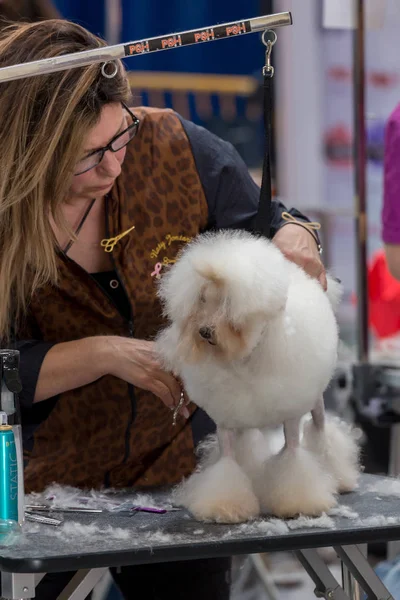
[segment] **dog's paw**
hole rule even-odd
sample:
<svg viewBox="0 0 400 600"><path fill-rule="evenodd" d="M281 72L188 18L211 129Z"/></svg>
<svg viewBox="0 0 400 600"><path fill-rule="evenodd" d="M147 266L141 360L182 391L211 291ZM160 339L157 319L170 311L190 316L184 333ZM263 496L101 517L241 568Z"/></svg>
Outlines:
<svg viewBox="0 0 400 600"><path fill-rule="evenodd" d="M323 472L322 468L312 454L301 448L288 450L284 449L277 455L266 461L262 473L255 484L262 511L280 518L289 518L301 514L309 516L318 516L336 506L335 491L335 482L333 478Z"/></svg>
<svg viewBox="0 0 400 600"><path fill-rule="evenodd" d="M252 492L248 494L242 494L242 498L217 498L214 503L209 502L197 503L191 507L191 512L196 519L203 521L222 523L240 523L252 520L258 516L260 511L258 501L256 497Z"/></svg>
<svg viewBox="0 0 400 600"><path fill-rule="evenodd" d="M258 516L260 511L258 500L253 491L251 483L247 476L233 459L225 457L213 464L194 474L180 486L176 493L176 502L188 509L196 519L204 521L213 521L221 523L236 523L251 520Z"/></svg>
<svg viewBox="0 0 400 600"><path fill-rule="evenodd" d="M318 517L335 507L337 503L334 495L329 489L319 488L317 483L315 487L297 491L296 495L282 499L279 495L273 495L267 499L263 498L263 508L265 512L279 518L292 518L301 515L312 517Z"/></svg>

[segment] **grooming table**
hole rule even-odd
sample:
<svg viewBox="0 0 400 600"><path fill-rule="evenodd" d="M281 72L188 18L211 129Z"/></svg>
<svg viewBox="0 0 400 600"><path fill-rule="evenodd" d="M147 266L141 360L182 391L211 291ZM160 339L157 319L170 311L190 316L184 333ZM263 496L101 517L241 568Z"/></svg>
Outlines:
<svg viewBox="0 0 400 600"><path fill-rule="evenodd" d="M358 583L371 599L388 600L391 596L368 563L359 545L374 541L400 540L400 481L363 474L358 492L341 496L338 509L331 514L315 520L302 518L285 521L266 517L251 523L236 525L200 523L184 511L168 512L164 514L135 513L132 517L114 515L109 513L89 514L64 514L64 524L58 527L28 523L25 531L4 544L0 541L0 570L2 578L2 595L8 600L34 598L35 588L45 573L76 570L77 574L59 597L60 600L83 600L110 567L149 563L282 551L293 551L316 584L316 596L332 600L359 599ZM327 546L334 547L347 573L343 585L339 584L314 549ZM151 494L159 503L163 498L163 492Z"/></svg>

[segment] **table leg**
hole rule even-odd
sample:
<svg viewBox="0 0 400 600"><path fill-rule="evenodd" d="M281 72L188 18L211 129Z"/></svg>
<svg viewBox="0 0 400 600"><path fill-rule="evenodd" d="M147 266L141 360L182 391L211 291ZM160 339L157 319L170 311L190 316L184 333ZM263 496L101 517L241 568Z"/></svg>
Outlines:
<svg viewBox="0 0 400 600"><path fill-rule="evenodd" d="M395 600L379 578L358 546L334 546L335 549L341 561L361 587L367 594L368 600ZM358 596L353 594L360 594L358 586L352 586L352 590L353 596L349 596L354 600L363 596L361 595ZM353 583L350 580L350 585Z"/></svg>
<svg viewBox="0 0 400 600"><path fill-rule="evenodd" d="M4 600L30 600L35 598L35 589L45 574L39 573L15 573L1 572L1 595ZM107 572L109 568L96 568L94 569L79 570L74 576L58 597L57 600L85 600L90 592L91 592L99 581Z"/></svg>
<svg viewBox="0 0 400 600"><path fill-rule="evenodd" d="M93 569L83 569L78 571L70 581L56 600L85 600L89 594L100 580L107 572L109 568L95 568Z"/></svg>
<svg viewBox="0 0 400 600"><path fill-rule="evenodd" d="M315 595L326 600L361 600L364 595L361 590L367 593L368 600L395 600L379 578L358 546L336 546L335 550L343 564L343 587L338 583L315 549L299 550L295 554L316 585Z"/></svg>
<svg viewBox="0 0 400 600"><path fill-rule="evenodd" d="M1 596L6 600L23 600L35 598L35 588L36 586L34 573L17 573L1 572Z"/></svg>
<svg viewBox="0 0 400 600"><path fill-rule="evenodd" d="M298 550L294 553L304 568L316 585L315 594L318 598L324 598L327 600L354 600L346 594L318 553L315 549Z"/></svg>

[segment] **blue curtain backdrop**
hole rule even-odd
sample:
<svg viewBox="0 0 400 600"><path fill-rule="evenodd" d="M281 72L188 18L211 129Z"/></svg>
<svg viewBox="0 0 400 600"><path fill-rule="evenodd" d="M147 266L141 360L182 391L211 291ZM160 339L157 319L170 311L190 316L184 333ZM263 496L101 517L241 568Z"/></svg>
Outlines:
<svg viewBox="0 0 400 600"><path fill-rule="evenodd" d="M123 0L123 24L121 42L127 42L190 29L194 29L219 23L250 18L261 15L260 0L174 0L166 1L156 0ZM222 40L191 47L163 51L146 56L137 57L126 60L126 67L131 70L147 70L210 73L245 74L259 73L264 59L264 53L259 34L242 35L239 39ZM63 17L77 21L95 33L104 36L105 27L104 18L104 0L54 0Z"/></svg>

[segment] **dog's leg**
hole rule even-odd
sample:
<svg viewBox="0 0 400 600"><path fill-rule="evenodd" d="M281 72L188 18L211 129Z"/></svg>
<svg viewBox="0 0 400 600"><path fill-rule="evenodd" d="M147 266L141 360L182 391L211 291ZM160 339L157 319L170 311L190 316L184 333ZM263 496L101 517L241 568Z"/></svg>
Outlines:
<svg viewBox="0 0 400 600"><path fill-rule="evenodd" d="M298 514L313 515L320 515L334 506L336 502L334 495L334 482L330 476L324 473L318 460L300 444L300 419L289 419L284 424L285 446L278 454L272 457L265 462L262 476L254 483L260 502L263 511L274 514L279 517L292 517Z"/></svg>
<svg viewBox="0 0 400 600"><path fill-rule="evenodd" d="M320 459L336 481L337 492L346 492L354 490L357 486L359 471L359 447L351 432L351 427L336 416L325 416L324 402L322 396L312 411L312 419L304 427L303 446Z"/></svg>
<svg viewBox="0 0 400 600"><path fill-rule="evenodd" d="M219 442L221 457L228 457L235 460L234 443L235 438L235 434L233 430L218 428L217 433Z"/></svg>
<svg viewBox="0 0 400 600"><path fill-rule="evenodd" d="M234 443L234 432L218 428L218 437L221 455L216 462L198 470L176 490L175 501L188 509L199 520L229 523L243 522L254 518L259 515L259 503L254 493L250 479L235 460Z"/></svg>
<svg viewBox="0 0 400 600"><path fill-rule="evenodd" d="M284 422L285 449L290 450L294 450L299 447L300 439L300 419L291 419Z"/></svg>
<svg viewBox="0 0 400 600"><path fill-rule="evenodd" d="M321 432L324 430L326 421L325 416L325 412L324 401L322 396L318 401L315 407L311 412L313 423L316 429Z"/></svg>

